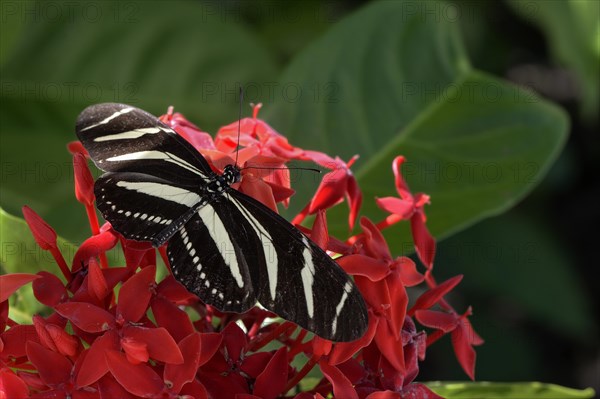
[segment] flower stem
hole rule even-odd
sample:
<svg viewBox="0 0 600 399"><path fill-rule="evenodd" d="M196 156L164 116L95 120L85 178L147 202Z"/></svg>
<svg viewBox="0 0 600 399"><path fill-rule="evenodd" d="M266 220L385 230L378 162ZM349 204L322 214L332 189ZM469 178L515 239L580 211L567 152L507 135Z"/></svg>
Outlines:
<svg viewBox="0 0 600 399"><path fill-rule="evenodd" d="M251 346L251 351L256 351L260 349L266 345L270 342L284 333L292 327L296 326L292 323L288 321L282 323L269 333L261 338L256 340Z"/></svg>
<svg viewBox="0 0 600 399"><path fill-rule="evenodd" d="M290 380L288 382L286 386L282 392L287 392L295 386L311 371L321 358L321 355L314 355L314 353L311 357L298 373Z"/></svg>
<svg viewBox="0 0 600 399"><path fill-rule="evenodd" d="M57 263L61 271L67 282L71 282L71 272L62 254L57 246L53 246L49 249Z"/></svg>
<svg viewBox="0 0 600 399"><path fill-rule="evenodd" d="M100 232L99 223L95 209L93 204L85 204L85 207L89 222L91 230L93 235L98 235ZM105 269L108 268L108 263L106 255L103 251L99 255L101 267Z"/></svg>

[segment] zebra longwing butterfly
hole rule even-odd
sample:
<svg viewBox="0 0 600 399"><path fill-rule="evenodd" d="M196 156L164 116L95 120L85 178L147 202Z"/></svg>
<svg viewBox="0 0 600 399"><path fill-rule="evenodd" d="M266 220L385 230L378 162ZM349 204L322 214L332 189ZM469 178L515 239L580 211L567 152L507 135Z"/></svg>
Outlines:
<svg viewBox="0 0 600 399"><path fill-rule="evenodd" d="M203 301L222 311L245 312L258 302L265 308L326 339L334 341L350 341L360 338L366 330L368 321L365 303L351 278L317 245L283 218L264 205L229 186L241 179L240 169L235 165L228 165L221 174L215 173L201 154L176 132L149 113L128 105L111 103L88 106L79 116L76 125L77 136L98 168L105 172L95 183L94 189L98 208L114 229L128 239L151 242L155 248L167 243L167 254L174 277Z"/></svg>

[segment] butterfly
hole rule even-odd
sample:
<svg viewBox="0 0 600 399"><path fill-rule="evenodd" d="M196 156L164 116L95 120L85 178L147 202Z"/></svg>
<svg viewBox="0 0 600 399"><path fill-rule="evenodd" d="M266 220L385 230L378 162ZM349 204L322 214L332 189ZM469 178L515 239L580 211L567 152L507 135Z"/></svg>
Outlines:
<svg viewBox="0 0 600 399"><path fill-rule="evenodd" d="M366 305L353 281L332 258L298 229L265 205L231 187L242 178L238 165L227 165L221 174L214 172L204 157L182 137L156 117L136 107L114 103L103 103L90 106L81 112L76 123L76 134L98 168L105 172L95 182L94 189L98 209L115 230L128 239L151 242L155 248L167 244L167 256L174 277L204 302L222 311L243 313L258 303L284 319L291 321L325 339L344 342L358 339L365 333L368 323Z"/></svg>

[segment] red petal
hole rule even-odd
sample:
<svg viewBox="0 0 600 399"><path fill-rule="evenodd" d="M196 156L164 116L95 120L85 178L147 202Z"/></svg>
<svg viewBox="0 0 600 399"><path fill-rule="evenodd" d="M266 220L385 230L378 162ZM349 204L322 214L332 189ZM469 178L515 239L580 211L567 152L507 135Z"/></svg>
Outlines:
<svg viewBox="0 0 600 399"><path fill-rule="evenodd" d="M374 339L381 353L396 370L402 373L405 371L404 356L403 348L401 339L397 339L394 335L394 331L389 325L387 319L382 319L379 323Z"/></svg>
<svg viewBox="0 0 600 399"><path fill-rule="evenodd" d="M0 331L5 331L6 326L8 322L9 306L8 300L4 300L6 301L0 302ZM0 339L0 351L1 353L3 349L2 346L2 342Z"/></svg>
<svg viewBox="0 0 600 399"><path fill-rule="evenodd" d="M235 398L237 394L249 394L248 384L245 378L236 373L225 374L201 372L198 377L208 391L211 397L216 399L227 398Z"/></svg>
<svg viewBox="0 0 600 399"><path fill-rule="evenodd" d="M183 355L184 360L182 364L178 365L167 363L165 366L163 377L167 386L171 386L170 390L175 393L178 393L185 384L193 380L198 369L200 357L201 343L200 335L197 333L192 333L181 341L178 346L180 351Z"/></svg>
<svg viewBox="0 0 600 399"><path fill-rule="evenodd" d="M107 363L110 371L117 381L129 392L135 395L145 397L150 397L159 395L163 389L164 384L161 378L149 367L144 363L133 365L127 360L124 355L116 351L108 350L105 354Z"/></svg>
<svg viewBox="0 0 600 399"><path fill-rule="evenodd" d="M400 393L392 391L387 390L385 391L381 391L372 393L367 396L366 399L404 399L401 395ZM420 399L420 397L415 397L415 399Z"/></svg>
<svg viewBox="0 0 600 399"><path fill-rule="evenodd" d="M342 201L347 185L347 175L345 170L340 169L327 173L324 177L310 203L309 213L313 214L317 211L327 209Z"/></svg>
<svg viewBox="0 0 600 399"><path fill-rule="evenodd" d="M351 342L343 342L335 344L329 355L328 362L332 365L336 365L344 362L353 357L358 351L371 343L375 335L379 319L373 315L372 311L369 311L369 323L367 332L359 339Z"/></svg>
<svg viewBox="0 0 600 399"><path fill-rule="evenodd" d="M327 222L326 218L325 211L319 211L316 216L311 234L311 240L315 242L320 248L326 249L329 239L328 235Z"/></svg>
<svg viewBox="0 0 600 399"><path fill-rule="evenodd" d="M87 280L88 290L91 295L99 301L103 299L108 295L109 291L108 286L101 269L98 263L95 258L91 258L89 262Z"/></svg>
<svg viewBox="0 0 600 399"><path fill-rule="evenodd" d="M392 167L395 178L395 184L397 191L401 198L405 199L412 198L412 195L402 175L401 171L401 167L405 160L405 156L397 156L393 161Z"/></svg>
<svg viewBox="0 0 600 399"><path fill-rule="evenodd" d="M241 363L240 370L242 371L250 377L254 379L260 375L265 369L265 368L271 359L274 353L266 352L258 352L251 355L245 357L242 364Z"/></svg>
<svg viewBox="0 0 600 399"><path fill-rule="evenodd" d="M192 294L179 282L171 275L169 275L159 283L156 291L158 296L159 295L163 296L170 301L178 305L182 305L187 304L191 301L197 301L197 296Z"/></svg>
<svg viewBox="0 0 600 399"><path fill-rule="evenodd" d="M78 249L75 254L72 263L72 271L75 272L82 268L83 265L87 265L90 258L96 257L100 254L112 249L118 242L118 238L112 230L106 230L85 240Z"/></svg>
<svg viewBox="0 0 600 399"><path fill-rule="evenodd" d="M391 306L389 311L390 327L391 327L396 339L400 339L400 332L403 325L406 314L409 299L404 286L398 274L394 273L389 276L386 280L390 294Z"/></svg>
<svg viewBox="0 0 600 399"><path fill-rule="evenodd" d="M403 285L410 287L417 285L423 282L425 278L425 276L417 271L415 262L411 259L403 256L398 258L394 261L394 265L398 272L402 281Z"/></svg>
<svg viewBox="0 0 600 399"><path fill-rule="evenodd" d="M236 323L229 323L223 330L221 334L223 337L224 343L226 347L228 356L233 362L239 361L245 349L247 343L247 339L246 335Z"/></svg>
<svg viewBox="0 0 600 399"><path fill-rule="evenodd" d="M120 345L124 352L128 361L133 364L146 363L150 357L147 348L147 343L138 341L129 337L123 337L120 341Z"/></svg>
<svg viewBox="0 0 600 399"><path fill-rule="evenodd" d="M0 397L8 399L20 399L29 397L29 388L27 388L27 384L14 373L9 369L3 367L0 371L0 385L2 388L0 391Z"/></svg>
<svg viewBox="0 0 600 399"><path fill-rule="evenodd" d="M114 378L111 374L108 374L99 380L98 384L98 388L100 395L100 399L111 399L115 398L124 399L134 399L139 398L131 394L122 387ZM106 363L106 361L103 362Z"/></svg>
<svg viewBox="0 0 600 399"><path fill-rule="evenodd" d="M134 326L129 326L124 328L124 335L127 337L139 342L146 344L149 355L153 359L167 363L176 364L182 364L184 360L183 356L176 343L167 330L161 327L157 328L150 328Z"/></svg>
<svg viewBox="0 0 600 399"><path fill-rule="evenodd" d="M132 322L138 322L146 312L153 290L156 267L153 265L145 268L130 278L123 284L119 293L119 297L117 307L117 315L121 315L126 320Z"/></svg>
<svg viewBox="0 0 600 399"><path fill-rule="evenodd" d="M324 375L331 383L333 387L333 391L334 397L338 398L351 399L358 399L358 395L352 385L352 384L346 377L337 367L329 365L325 361L320 361L319 365Z"/></svg>
<svg viewBox="0 0 600 399"><path fill-rule="evenodd" d="M264 399L274 399L284 392L282 392L287 382L288 367L287 360L287 351L284 346L275 352L275 353L261 374L257 378L254 387L253 393Z"/></svg>
<svg viewBox="0 0 600 399"><path fill-rule="evenodd" d="M67 144L67 148L68 150L71 154L80 153L84 154L85 156L89 156L86 149L85 149L80 141L72 141Z"/></svg>
<svg viewBox="0 0 600 399"><path fill-rule="evenodd" d="M377 311L382 311L384 307L389 307L391 301L387 285L384 280L373 282L364 277L356 275L355 278L355 283L358 287L363 297L367 303L369 305Z"/></svg>
<svg viewBox="0 0 600 399"><path fill-rule="evenodd" d="M411 218L411 228L416 251L419 258L428 269L432 269L436 250L436 245L435 241L429 232L421 215L421 212L417 212Z"/></svg>
<svg viewBox="0 0 600 399"><path fill-rule="evenodd" d="M379 281L385 278L390 272L389 266L384 261L367 256L358 254L348 255L335 260L348 274L353 275L363 276L372 281Z"/></svg>
<svg viewBox="0 0 600 399"><path fill-rule="evenodd" d="M202 365L208 362L214 355L218 350L221 344L223 337L221 334L215 333L205 333L201 335L201 352L199 361L199 365Z"/></svg>
<svg viewBox="0 0 600 399"><path fill-rule="evenodd" d="M69 302L67 303L58 304L55 308L60 315L70 320L71 322L84 331L92 333L96 333L108 330L110 328L114 328L115 322L113 315L101 308L91 304L82 302Z"/></svg>
<svg viewBox="0 0 600 399"><path fill-rule="evenodd" d="M415 205L413 199L402 199L394 197L385 197L383 198L376 198L376 203L378 207L385 211L399 216L405 220L409 219L415 212Z"/></svg>
<svg viewBox="0 0 600 399"><path fill-rule="evenodd" d="M458 321L458 317L454 314L441 312L437 311L427 310L416 310L415 315L416 319L423 325L432 328L438 329L446 333L452 331L456 328Z"/></svg>
<svg viewBox="0 0 600 399"><path fill-rule="evenodd" d="M10 356L16 358L22 357L26 355L26 346L27 342L33 342L40 343L39 338L34 326L32 325L14 325L0 335L2 341L4 345L2 352L0 350L1 358L6 359Z"/></svg>
<svg viewBox="0 0 600 399"><path fill-rule="evenodd" d="M69 334L60 327L54 324L48 323L41 316L35 315L33 318L33 322L39 337L41 343L51 350L67 356L75 356L76 353L79 346L79 340Z"/></svg>
<svg viewBox="0 0 600 399"><path fill-rule="evenodd" d="M86 157L81 153L73 153L73 165L75 185L75 193L78 201L86 205L92 205L95 199L94 192L94 180L88 166Z"/></svg>
<svg viewBox="0 0 600 399"><path fill-rule="evenodd" d="M56 247L57 235L55 231L36 213L30 208L26 206L23 206L22 211L25 219L38 245L45 250Z"/></svg>
<svg viewBox="0 0 600 399"><path fill-rule="evenodd" d="M254 177L250 174L246 174L243 179L239 188L240 191L252 197L271 209L275 212L278 213L276 202L270 185L269 185L257 177Z"/></svg>
<svg viewBox="0 0 600 399"><path fill-rule="evenodd" d="M178 342L185 337L191 334L195 331L188 314L170 301L162 297L156 296L151 302L151 308L157 324L161 327L164 327L174 339Z"/></svg>
<svg viewBox="0 0 600 399"><path fill-rule="evenodd" d="M37 300L47 306L52 307L56 306L59 303L67 298L67 291L60 279L54 275L45 271L38 272L39 278L32 283L33 293Z"/></svg>
<svg viewBox="0 0 600 399"><path fill-rule="evenodd" d="M332 350L333 342L329 340L324 339L316 336L312 340L312 351L313 355L319 357L327 355Z"/></svg>
<svg viewBox="0 0 600 399"><path fill-rule="evenodd" d="M69 381L71 372L73 367L72 363L64 356L58 353L52 351L35 342L28 342L26 346L26 350L28 358L38 371L43 382L48 385L57 385L61 383Z"/></svg>
<svg viewBox="0 0 600 399"><path fill-rule="evenodd" d="M11 371L10 369L2 368L0 371L0 386L2 387L0 390L0 397L4 399L20 399L29 397L29 390L27 386L24 381Z"/></svg>
<svg viewBox="0 0 600 399"><path fill-rule="evenodd" d="M310 160L326 168L331 169L335 169L338 165L338 161L337 161L326 154L318 151L306 150L304 154L307 160Z"/></svg>
<svg viewBox="0 0 600 399"><path fill-rule="evenodd" d="M20 273L13 273L11 274L0 275L0 302L4 302L18 289L22 286L36 279L40 278L40 276L34 274Z"/></svg>
<svg viewBox="0 0 600 399"><path fill-rule="evenodd" d="M360 224L365 235L365 250L367 254L377 259L387 260L391 260L391 255L386 241L380 231L368 218L362 217L360 220Z"/></svg>
<svg viewBox="0 0 600 399"><path fill-rule="evenodd" d="M471 333L460 324L458 328L451 333L451 339L453 348L458 361L461 366L470 379L474 381L476 353L470 343L471 341Z"/></svg>
<svg viewBox="0 0 600 399"><path fill-rule="evenodd" d="M463 276L462 275L458 275L452 278L451 278L431 289L422 294L416 301L410 310L408 315L412 315L416 310L421 309L428 309L434 305L445 295L450 291L462 280Z"/></svg>
<svg viewBox="0 0 600 399"><path fill-rule="evenodd" d="M91 385L105 375L108 370L108 366L104 355L107 350L117 350L119 347L119 341L116 331L110 330L103 335L96 339L92 344L82 364L76 379L76 386L81 387Z"/></svg>
<svg viewBox="0 0 600 399"><path fill-rule="evenodd" d="M198 381L198 379L195 379L190 382L184 385L180 391L180 395L188 395L188 397L181 399L210 399L209 395L206 389L203 384Z"/></svg>
<svg viewBox="0 0 600 399"><path fill-rule="evenodd" d="M348 223L351 230L354 228L355 222L358 216L362 202L362 193L354 176L350 175L347 185L347 199L349 204L350 210Z"/></svg>

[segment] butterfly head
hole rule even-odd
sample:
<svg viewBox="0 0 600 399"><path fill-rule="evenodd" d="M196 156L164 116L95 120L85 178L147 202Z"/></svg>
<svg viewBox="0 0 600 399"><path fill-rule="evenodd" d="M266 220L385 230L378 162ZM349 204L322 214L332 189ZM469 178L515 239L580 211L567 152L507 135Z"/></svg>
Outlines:
<svg viewBox="0 0 600 399"><path fill-rule="evenodd" d="M241 181L241 174L239 169L236 165L230 164L225 166L222 175L223 178L229 186L230 185Z"/></svg>

